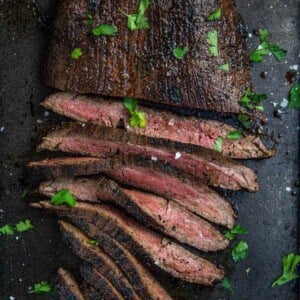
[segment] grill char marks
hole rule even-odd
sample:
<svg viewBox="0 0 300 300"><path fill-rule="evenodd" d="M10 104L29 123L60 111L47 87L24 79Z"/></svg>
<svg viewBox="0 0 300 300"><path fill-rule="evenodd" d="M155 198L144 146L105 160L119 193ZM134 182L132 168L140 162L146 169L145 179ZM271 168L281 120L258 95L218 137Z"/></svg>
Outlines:
<svg viewBox="0 0 300 300"><path fill-rule="evenodd" d="M121 123L126 130L138 134L156 138L162 138L212 149L214 148L216 138L223 137L222 154L236 159L257 158L265 158L274 155L275 149L267 149L263 144L259 137L247 135L238 140L230 140L226 139L227 134L238 129L224 123L211 120L202 120L191 117L181 116L170 112L152 109L144 107L140 109L146 114L147 124L146 128L134 128L130 127L129 122L130 116L128 112L120 101L98 97L90 97L68 93L57 93L48 97L42 104L45 108L50 109L57 113L82 122L91 122L102 126L113 127L117 128Z"/></svg>
<svg viewBox="0 0 300 300"><path fill-rule="evenodd" d="M222 280L224 273L213 264L193 254L177 244L162 236L121 213L121 212L106 205L94 205L78 202L75 208L68 208L61 206L53 206L47 201L31 204L32 207L43 209L56 214L61 217L65 217L73 222L84 230L91 224L96 226L97 229L107 234L120 243L125 248L132 253L139 259L148 261L149 264L155 264L159 267L173 276L189 282L207 285L212 285L214 281ZM81 222L76 224L76 219ZM96 235L95 231L92 236Z"/></svg>
<svg viewBox="0 0 300 300"><path fill-rule="evenodd" d="M189 174L196 176L210 185L234 190L245 189L252 191L258 190L257 178L254 172L248 168L234 161L223 157L212 150L203 148L200 152L198 147L194 147L167 140L151 138L136 135L133 133L127 133L122 129L105 128L95 125L70 123L65 125L62 129L54 131L44 138L42 143L38 147L39 151L45 150L60 151L103 158L111 157L116 154L126 155L131 154L142 156L150 158L155 156L158 160L166 162L170 165L184 171ZM180 158L177 157L179 152Z"/></svg>
<svg viewBox="0 0 300 300"><path fill-rule="evenodd" d="M96 290L88 283L85 281L84 281L80 284L80 288L85 298L85 300L100 300L100 297Z"/></svg>
<svg viewBox="0 0 300 300"><path fill-rule="evenodd" d="M72 248L77 256L86 261L94 265L103 276L115 287L125 300L126 299L138 300L140 299L135 293L132 287L129 283L120 269L108 255L102 250L98 247L89 243L89 238L85 235L77 228L67 223L63 222L59 222L60 227L64 235L65 239L71 244Z"/></svg>
<svg viewBox="0 0 300 300"><path fill-rule="evenodd" d="M212 1L199 1L195 3L187 1L180 1L175 4L170 0L165 1L153 0L146 15L149 19L150 30L129 31L126 25L126 20L119 9L131 14L137 10L137 3L127 0L102 0L93 16L97 24L115 24L119 32L113 37L94 38L90 33L90 27L82 24L89 9L87 1L81 1L63 0L60 5L56 19L54 23L53 34L45 69L45 78L47 84L60 90L77 92L81 94L97 94L116 97L123 97L128 96L171 105L226 112L238 113L242 111L238 103L244 93L246 85L251 87L249 62L245 40L242 36L240 28L241 21L232 0ZM213 57L208 53L209 46L206 41L208 32L215 29L218 31L219 47L219 57ZM172 56L172 49L180 46L186 46L189 50L183 63ZM219 6L222 6L222 18L215 22L207 22L207 16ZM83 55L77 60L71 59L70 54L76 45L80 45ZM230 63L230 72L219 71L217 66L225 63Z"/></svg>
<svg viewBox="0 0 300 300"><path fill-rule="evenodd" d="M86 300L85 299L85 298L81 292L81 291L74 277L66 270L62 268L59 268L57 273L58 275L58 281L56 285L56 289L58 292L61 299Z"/></svg>
<svg viewBox="0 0 300 300"><path fill-rule="evenodd" d="M185 209L184 207L172 201L169 201L164 198L151 194L135 190L130 190L122 188L115 182L100 176L97 180L84 178L78 179L60 179L50 182L46 182L40 185L39 192L48 196L52 196L58 191L64 188L68 189L79 200L95 202L106 201L112 201L144 224L160 231L174 238L183 243L185 243L204 251L217 251L226 248L229 242L222 234L206 221Z"/></svg>

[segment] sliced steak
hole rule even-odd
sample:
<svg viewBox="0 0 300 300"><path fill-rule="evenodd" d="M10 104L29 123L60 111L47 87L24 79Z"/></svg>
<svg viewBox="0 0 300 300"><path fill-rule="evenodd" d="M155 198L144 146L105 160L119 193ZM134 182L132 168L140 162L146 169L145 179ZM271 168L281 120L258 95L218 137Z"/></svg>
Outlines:
<svg viewBox="0 0 300 300"><path fill-rule="evenodd" d="M76 300L86 300L81 291L76 280L75 279L68 271L62 268L59 268L57 274L58 272L58 281L56 285L56 289L58 293L61 300L69 299Z"/></svg>
<svg viewBox="0 0 300 300"><path fill-rule="evenodd" d="M47 196L52 196L58 191L64 188L69 190L79 200L94 202L111 201L121 207L127 212L147 226L152 227L182 242L204 251L217 251L226 248L230 242L222 234L206 221L187 210L182 206L174 202L158 196L140 191L121 188L117 183L104 177L96 179L83 178L77 179L59 179L55 181L45 182L40 185L39 192Z"/></svg>
<svg viewBox="0 0 300 300"><path fill-rule="evenodd" d="M214 151L204 148L200 151L186 145L167 140L151 138L136 135L120 129L108 128L104 128L96 125L71 123L66 125L62 129L54 131L44 138L42 143L38 147L39 151L43 150L60 151L96 157L106 158L116 154L122 154L124 155L133 154L164 161L173 166L197 177L211 185L236 190L244 188L250 191L256 191L258 188L257 178L254 172L248 168L236 162L221 156Z"/></svg>
<svg viewBox="0 0 300 300"><path fill-rule="evenodd" d="M71 158L46 160L32 163L29 165L36 177L43 178L72 177L83 175L91 175L104 172L114 179L124 184L140 188L179 203L187 209L213 222L232 228L234 223L234 213L229 203L214 191L190 176L183 174L177 170L161 162L145 159L140 157L130 156L125 157L119 156L115 156L109 159L100 159L95 158L93 162L94 166L91 168L89 158ZM88 200L82 193L82 200ZM46 188L43 186L44 192Z"/></svg>
<svg viewBox="0 0 300 300"><path fill-rule="evenodd" d="M81 274L84 279L88 282L89 282L93 289L97 292L99 299L112 300L122 300L126 299L119 292L112 284L109 280L106 279L100 271L96 268L89 264L85 263L80 269Z"/></svg>
<svg viewBox="0 0 300 300"><path fill-rule="evenodd" d="M80 284L80 288L85 298L85 300L101 300L101 299L98 293L88 282L84 281Z"/></svg>
<svg viewBox="0 0 300 300"><path fill-rule="evenodd" d="M154 264L173 276L189 282L207 285L212 285L215 280L222 280L224 275L223 271L211 263L199 257L177 244L162 236L130 218L119 211L107 205L95 205L78 202L76 206L72 208L61 206L53 206L47 201L36 203L32 203L31 207L43 209L56 214L61 217L64 217L72 221L84 230L91 224L95 225L98 230L107 234L117 241L124 247L140 259L148 261L148 263ZM95 236L98 232L94 232L91 236Z"/></svg>
<svg viewBox="0 0 300 300"><path fill-rule="evenodd" d="M184 1L165 1L153 0L145 15L149 20L149 29L132 31L127 28L127 20L124 14L134 14L138 8L137 2L129 0L102 0L95 11L89 11L89 2L83 1L63 0L57 10L58 14L54 23L53 34L45 69L46 84L63 91L73 91L82 94L97 94L109 96L123 97L128 96L176 106L190 107L223 112L239 113L243 110L238 103L245 91L245 87L250 85L250 79L249 60L245 40L242 35L240 18L232 0L196 2ZM94 26L83 25L87 13L92 13L95 27L98 24L113 24L118 28L118 32L112 37L102 36L97 38L90 33ZM218 30L218 41L219 55L215 58L209 54L209 45L207 41L207 34L214 30ZM172 50L177 47L187 47L189 51L183 60L176 59L172 54ZM220 5L222 9L222 18L214 22L207 21L207 17ZM83 55L77 60L71 58L71 53L75 47L81 47ZM226 72L219 70L219 66L226 63L230 63L230 70Z"/></svg>
<svg viewBox="0 0 300 300"><path fill-rule="evenodd" d="M66 223L59 222L60 227L63 233L64 237L71 245L73 250L77 256L86 261L92 264L101 272L104 277L112 283L122 296L125 299L140 299L136 294L130 284L121 270L111 258L108 254L107 254L100 248L95 245L89 244L90 238L77 228Z"/></svg>
<svg viewBox="0 0 300 300"><path fill-rule="evenodd" d="M128 131L138 134L156 138L161 138L184 143L191 144L213 149L217 138L223 137L222 154L236 159L257 158L265 158L274 155L276 149L267 149L258 136L246 135L237 140L230 140L226 138L228 133L235 131L237 129L224 123L212 120L197 119L193 117L181 116L170 112L152 109L144 107L140 109L146 114L147 124L146 128L134 128L129 125L130 116L121 101L99 97L89 97L65 92L53 94L46 99L42 104L45 108L53 110L57 113L82 122L91 122L102 126L115 127L121 126Z"/></svg>

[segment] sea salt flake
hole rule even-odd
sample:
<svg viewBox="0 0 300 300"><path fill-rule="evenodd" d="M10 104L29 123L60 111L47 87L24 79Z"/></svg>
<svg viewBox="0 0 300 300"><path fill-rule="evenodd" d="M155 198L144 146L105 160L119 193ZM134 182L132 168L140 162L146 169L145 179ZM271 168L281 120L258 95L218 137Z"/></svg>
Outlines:
<svg viewBox="0 0 300 300"><path fill-rule="evenodd" d="M288 99L284 98L283 97L282 103L281 101L280 105L282 108L287 108L289 103Z"/></svg>
<svg viewBox="0 0 300 300"><path fill-rule="evenodd" d="M176 152L175 156L175 160L177 160L181 157L181 153L180 152Z"/></svg>
<svg viewBox="0 0 300 300"><path fill-rule="evenodd" d="M157 161L157 157L153 156L151 156L151 160L156 161Z"/></svg>
<svg viewBox="0 0 300 300"><path fill-rule="evenodd" d="M298 71L299 67L299 65L292 65L288 68L292 70Z"/></svg>
<svg viewBox="0 0 300 300"><path fill-rule="evenodd" d="M5 127L1 127L0 130L0 132L3 132L5 129Z"/></svg>
<svg viewBox="0 0 300 300"><path fill-rule="evenodd" d="M286 187L286 191L289 192L291 192L291 187Z"/></svg>

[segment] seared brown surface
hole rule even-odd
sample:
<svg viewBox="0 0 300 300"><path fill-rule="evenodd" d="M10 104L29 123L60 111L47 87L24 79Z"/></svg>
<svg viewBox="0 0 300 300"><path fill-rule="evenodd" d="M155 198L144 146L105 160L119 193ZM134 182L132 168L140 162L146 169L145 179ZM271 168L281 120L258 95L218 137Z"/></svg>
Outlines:
<svg viewBox="0 0 300 300"><path fill-rule="evenodd" d="M57 290L60 297L60 299L65 299L82 300L86 300L79 287L77 282L73 276L66 270L62 268L59 268L57 274L58 272L58 281L56 286L56 290Z"/></svg>
<svg viewBox="0 0 300 300"><path fill-rule="evenodd" d="M102 126L115 127L121 126L128 131L147 136L167 139L184 143L191 144L213 149L217 137L223 137L222 154L229 157L241 159L250 158L265 158L274 155L276 149L267 149L263 144L259 137L251 135L244 134L242 138L238 140L232 140L226 139L227 134L236 130L234 127L218 121L199 119L192 117L182 116L166 111L152 109L145 107L138 108L146 114L147 124L146 128L134 128L129 125L130 115L122 102L114 99L108 99L101 97L92 97L65 92L50 95L42 104L45 108L50 109L60 114L82 122L91 122Z"/></svg>
<svg viewBox="0 0 300 300"><path fill-rule="evenodd" d="M133 133L128 133L122 129L108 128L89 124L69 123L64 125L62 129L57 130L44 137L42 142L38 147L39 151L44 150L59 151L104 158L119 154L127 155L134 154L163 161L173 166L197 177L211 185L233 190L246 189L250 191L254 191L258 190L258 184L256 175L252 170L234 161L224 157L212 150L204 148L194 147L185 144L174 142L168 140L151 138L137 135Z"/></svg>
<svg viewBox="0 0 300 300"><path fill-rule="evenodd" d="M47 201L43 201L36 203L32 203L31 207L42 209L57 214L58 216L67 218L85 231L91 222L98 229L109 235L141 260L146 260L150 264L154 264L171 275L189 282L207 285L211 285L218 280L223 280L224 272L211 263L194 254L177 244L149 229L115 209L106 205L95 205L78 202L76 207L72 208L61 206L53 206ZM97 232L88 232L92 236L96 236Z"/></svg>
<svg viewBox="0 0 300 300"><path fill-rule="evenodd" d="M73 250L77 256L95 266L102 275L115 286L115 287L124 298L125 299L133 299L137 300L140 299L136 294L130 284L121 270L111 258L108 254L105 253L102 249L95 245L90 244L89 242L91 239L78 229L74 226L65 222L59 221L60 228L63 233L64 237L71 245Z"/></svg>
<svg viewBox="0 0 300 300"><path fill-rule="evenodd" d="M237 113L241 111L238 102L244 93L246 86L250 85L250 73L245 41L241 34L241 21L232 0L192 1L163 1L153 0L146 15L149 19L149 30L129 31L126 26L127 20L122 11L126 13L136 13L138 3L126 0L101 0L95 12L89 10L89 2L83 1L63 0L60 5L53 29L53 34L45 69L45 78L47 84L60 90L77 92L81 94L91 93L119 97L131 96L137 98L179 106L197 108L222 112L232 112ZM103 23L116 25L118 32L114 37L99 36L94 38L90 31L97 25ZM207 33L215 29L219 32L219 57L211 57L208 51ZM188 55L182 61L173 57L172 50L176 47L189 47ZM219 6L222 7L223 16L219 21L207 22L207 16ZM84 55L76 61L69 56L75 47L80 47ZM89 11L95 20L93 26L87 26L83 24ZM229 72L218 70L219 66L230 62L231 68Z"/></svg>
<svg viewBox="0 0 300 300"><path fill-rule="evenodd" d="M89 284L85 281L84 281L80 284L80 288L86 300L100 300L100 297L96 290Z"/></svg>

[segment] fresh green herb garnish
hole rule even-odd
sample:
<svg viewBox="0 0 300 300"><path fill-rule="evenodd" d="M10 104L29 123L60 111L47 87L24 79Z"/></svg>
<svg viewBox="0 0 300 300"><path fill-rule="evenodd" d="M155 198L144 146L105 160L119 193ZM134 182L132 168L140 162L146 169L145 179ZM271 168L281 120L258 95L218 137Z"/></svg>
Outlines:
<svg viewBox="0 0 300 300"><path fill-rule="evenodd" d="M209 31L207 34L207 43L210 45L209 50L210 55L215 57L218 56L218 31L216 30L212 30L214 31Z"/></svg>
<svg viewBox="0 0 300 300"><path fill-rule="evenodd" d="M251 270L250 266L249 269L248 267L245 271L247 275L248 276Z"/></svg>
<svg viewBox="0 0 300 300"><path fill-rule="evenodd" d="M249 129L251 127L252 123L250 116L246 114L239 114L238 117L238 121L247 129Z"/></svg>
<svg viewBox="0 0 300 300"><path fill-rule="evenodd" d="M241 240L233 247L232 252L231 252L233 260L236 262L241 261L247 258L249 253L249 249L248 245L245 241Z"/></svg>
<svg viewBox="0 0 300 300"><path fill-rule="evenodd" d="M264 107L261 104L261 102L266 100L267 99L267 95L265 94L258 94L251 92L250 88L248 87L244 95L240 101L239 103L243 106L249 109L256 109L260 111L264 111Z"/></svg>
<svg viewBox="0 0 300 300"><path fill-rule="evenodd" d="M134 128L137 127L143 128L145 127L147 123L146 120L145 113L141 112L137 110L138 102L137 100L129 97L126 97L123 103L129 112L131 116L130 122L130 126Z"/></svg>
<svg viewBox="0 0 300 300"><path fill-rule="evenodd" d="M33 289L29 290L29 293L38 294L42 294L52 292L53 290L52 285L47 282L42 281L41 283L34 284L34 285Z"/></svg>
<svg viewBox="0 0 300 300"><path fill-rule="evenodd" d="M149 28L148 20L147 17L144 16L151 2L148 0L141 0L139 4L139 6L138 11L134 14L126 14L124 13L127 18L127 26L130 30L134 31L133 30L145 29Z"/></svg>
<svg viewBox="0 0 300 300"><path fill-rule="evenodd" d="M242 135L241 131L237 130L230 132L226 135L226 139L231 140L237 140L241 139Z"/></svg>
<svg viewBox="0 0 300 300"><path fill-rule="evenodd" d="M230 65L231 64L228 63L224 64L220 66L219 65L219 70L226 71L227 73L230 69Z"/></svg>
<svg viewBox="0 0 300 300"><path fill-rule="evenodd" d="M86 14L86 20L85 20L82 22L86 25L92 25L94 20L91 14Z"/></svg>
<svg viewBox="0 0 300 300"><path fill-rule="evenodd" d="M224 236L228 239L230 240L234 240L234 238L235 238L237 234L246 234L249 232L246 229L237 224L232 228L232 229L225 232Z"/></svg>
<svg viewBox="0 0 300 300"><path fill-rule="evenodd" d="M187 53L188 52L188 48L187 47L181 48L182 47L177 47L172 50L172 51L175 58L182 60Z"/></svg>
<svg viewBox="0 0 300 300"><path fill-rule="evenodd" d="M222 16L222 11L220 7L218 8L209 15L207 19L209 20L207 21L214 21L219 20Z"/></svg>
<svg viewBox="0 0 300 300"><path fill-rule="evenodd" d="M0 228L0 233L3 235L12 235L14 234L14 230L12 226L8 224L5 225L1 227Z"/></svg>
<svg viewBox="0 0 300 300"><path fill-rule="evenodd" d="M59 191L54 195L52 196L51 200L51 204L56 205L60 205L65 204L71 207L73 207L76 205L76 201L74 197L70 192L70 191L66 189L63 189Z"/></svg>
<svg viewBox="0 0 300 300"><path fill-rule="evenodd" d="M268 44L267 39L269 35L269 31L266 29L260 29L259 32L260 45L252 52L250 56L250 60L253 62L260 62L264 61L264 57L269 54L272 53L276 59L278 61L282 61L286 56L287 51L274 44L269 43Z"/></svg>
<svg viewBox="0 0 300 300"><path fill-rule="evenodd" d="M21 221L17 224L16 225L16 229L18 232L22 232L27 231L34 228L34 227L31 222L30 220L26 219L25 221Z"/></svg>
<svg viewBox="0 0 300 300"><path fill-rule="evenodd" d="M101 24L93 29L92 32L94 36L106 35L111 36L116 35L114 34L118 31L116 26L114 25L105 24Z"/></svg>
<svg viewBox="0 0 300 300"><path fill-rule="evenodd" d="M214 150L218 152L222 152L223 138L221 137L217 137L214 144Z"/></svg>
<svg viewBox="0 0 300 300"><path fill-rule="evenodd" d="M83 54L82 50L80 49L82 48L76 48L72 51L71 56L72 58L76 60L80 58Z"/></svg>
<svg viewBox="0 0 300 300"><path fill-rule="evenodd" d="M284 257L283 257L282 261L282 265L283 271L281 276L272 283L272 287L279 285L279 286L284 284L295 279L299 278L299 276L296 271L297 266L300 262L300 255L295 254L291 253Z"/></svg>
<svg viewBox="0 0 300 300"><path fill-rule="evenodd" d="M289 103L288 108L293 109L300 109L300 82L295 82L297 83L294 83L290 91L289 96Z"/></svg>
<svg viewBox="0 0 300 300"><path fill-rule="evenodd" d="M99 242L95 240L89 240L88 243L92 245L98 246L99 244Z"/></svg>
<svg viewBox="0 0 300 300"><path fill-rule="evenodd" d="M222 282L222 286L226 289L231 293L233 293L234 290L233 289L229 280L227 280L229 279L225 277Z"/></svg>
<svg viewBox="0 0 300 300"><path fill-rule="evenodd" d="M21 195L21 198L25 198L26 197L28 193L28 189L27 189L23 190L23 191Z"/></svg>

